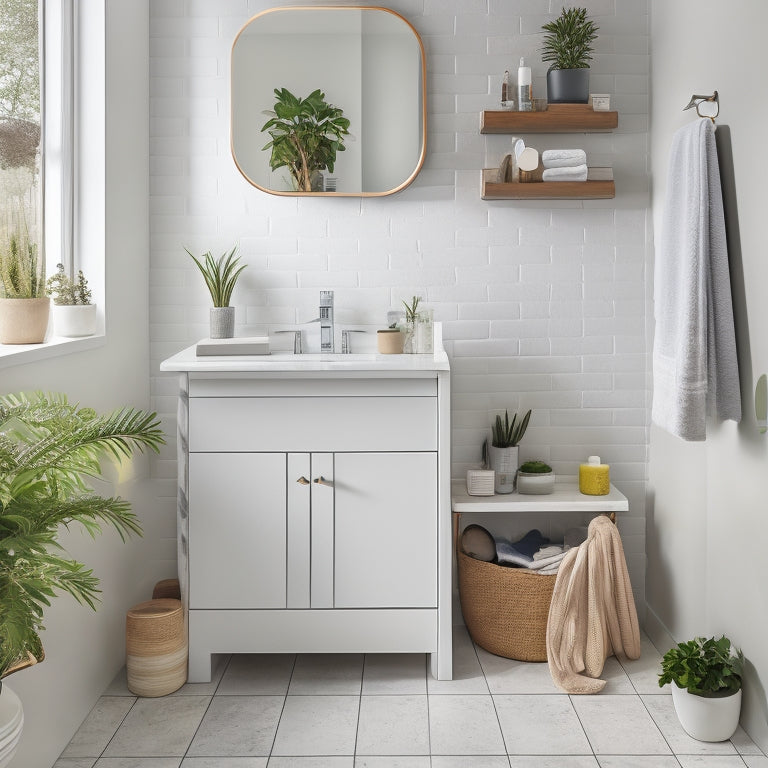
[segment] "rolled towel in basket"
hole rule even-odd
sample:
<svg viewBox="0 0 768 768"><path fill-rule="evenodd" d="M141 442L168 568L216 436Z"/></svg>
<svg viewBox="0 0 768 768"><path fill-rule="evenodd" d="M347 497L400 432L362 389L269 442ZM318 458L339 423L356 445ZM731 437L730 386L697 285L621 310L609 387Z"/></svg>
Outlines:
<svg viewBox="0 0 768 768"><path fill-rule="evenodd" d="M563 167L572 167L586 164L587 160L585 151L581 149L562 149L558 150L546 150L542 152L541 158L544 169Z"/></svg>
<svg viewBox="0 0 768 768"><path fill-rule="evenodd" d="M586 164L573 167L561 167L544 170L542 174L542 181L547 182L561 181L586 182L588 174L588 169Z"/></svg>

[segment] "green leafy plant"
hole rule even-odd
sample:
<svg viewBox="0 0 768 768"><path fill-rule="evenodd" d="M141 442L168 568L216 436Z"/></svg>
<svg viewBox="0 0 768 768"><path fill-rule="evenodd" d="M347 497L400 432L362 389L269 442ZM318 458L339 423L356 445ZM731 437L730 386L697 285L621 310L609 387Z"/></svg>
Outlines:
<svg viewBox="0 0 768 768"><path fill-rule="evenodd" d="M70 404L63 394L0 395L0 679L19 664L43 657L40 633L44 610L58 591L69 593L78 601L95 609L100 584L90 568L66 556L56 538L60 527L79 522L92 537L101 532L100 522L113 526L123 540L130 534L141 534L141 527L128 502L118 497L104 498L94 494L85 479L101 477L101 460L106 457L119 461L129 458L134 450L157 449L164 441L156 415L125 407L101 417L92 409Z"/></svg>
<svg viewBox="0 0 768 768"><path fill-rule="evenodd" d="M523 463L519 468L520 472L535 474L543 474L552 472L552 467L543 461L537 460L532 460Z"/></svg>
<svg viewBox="0 0 768 768"><path fill-rule="evenodd" d="M0 284L5 298L41 298L45 296L45 267L44 260L39 258L38 247L31 237L24 221L20 220L7 226L0 240Z"/></svg>
<svg viewBox="0 0 768 768"><path fill-rule="evenodd" d="M723 635L720 639L697 637L692 640L681 643L666 652L662 659L662 672L659 676L659 686L674 682L679 688L687 689L689 693L706 697L722 696L737 692L741 688L744 660L741 650L732 651L732 642Z"/></svg>
<svg viewBox="0 0 768 768"><path fill-rule="evenodd" d="M216 260L208 250L199 260L189 250L185 249L188 254L193 260L202 274L211 296L214 307L228 307L238 276L248 265L237 266L241 257L236 256L237 245L228 253L224 253Z"/></svg>
<svg viewBox="0 0 768 768"><path fill-rule="evenodd" d="M413 295L410 304L404 300L402 302L405 308L405 317L407 322L414 323L416 319L418 309L421 299L421 297Z"/></svg>
<svg viewBox="0 0 768 768"><path fill-rule="evenodd" d="M91 304L92 294L82 270L78 271L77 277L74 281L65 273L63 264L58 263L56 274L49 278L47 282L47 294L53 297L55 305L86 305Z"/></svg>
<svg viewBox="0 0 768 768"><path fill-rule="evenodd" d="M337 152L345 151L344 138L349 132L350 121L343 116L343 110L326 102L324 93L318 89L305 98L297 97L285 88L274 89L276 100L274 111L265 111L272 117L262 126L261 131L270 133L271 139L262 149L271 148L270 167L274 170L286 166L299 192L312 192L312 173L326 169L333 173Z"/></svg>
<svg viewBox="0 0 768 768"><path fill-rule="evenodd" d="M519 420L517 420L517 414L513 414L512 422L509 421L508 413L506 410L503 421L500 415L496 416L495 422L492 426L492 447L513 447L517 446L523 437L527 429L531 414L531 409Z"/></svg>
<svg viewBox="0 0 768 768"><path fill-rule="evenodd" d="M542 29L547 33L544 38L541 50L543 62L551 62L549 69L574 69L587 68L592 58L593 44L599 29L593 21L587 19L587 8L572 7L574 8L563 8L559 17L543 25Z"/></svg>

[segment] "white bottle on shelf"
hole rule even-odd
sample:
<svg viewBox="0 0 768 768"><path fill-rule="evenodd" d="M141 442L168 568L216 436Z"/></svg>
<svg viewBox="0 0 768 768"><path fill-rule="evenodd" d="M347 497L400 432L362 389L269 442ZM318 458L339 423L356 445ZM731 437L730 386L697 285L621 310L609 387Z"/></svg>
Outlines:
<svg viewBox="0 0 768 768"><path fill-rule="evenodd" d="M524 57L521 57L518 72L518 111L532 111L532 78L531 67L525 66Z"/></svg>

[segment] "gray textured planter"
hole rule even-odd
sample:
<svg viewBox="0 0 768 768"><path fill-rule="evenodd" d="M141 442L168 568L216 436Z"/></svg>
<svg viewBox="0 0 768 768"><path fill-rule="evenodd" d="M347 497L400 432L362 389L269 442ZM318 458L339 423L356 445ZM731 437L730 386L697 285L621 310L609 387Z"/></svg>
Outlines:
<svg viewBox="0 0 768 768"><path fill-rule="evenodd" d="M212 307L210 310L210 338L215 339L230 338L234 337L235 307Z"/></svg>
<svg viewBox="0 0 768 768"><path fill-rule="evenodd" d="M547 72L547 99L549 103L588 103L589 97L589 68L582 68L578 69L554 69Z"/></svg>

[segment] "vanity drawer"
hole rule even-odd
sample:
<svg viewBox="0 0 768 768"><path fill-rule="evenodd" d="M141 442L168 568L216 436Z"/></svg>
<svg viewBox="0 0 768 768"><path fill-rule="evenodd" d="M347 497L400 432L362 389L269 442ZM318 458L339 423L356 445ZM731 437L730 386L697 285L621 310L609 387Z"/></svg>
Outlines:
<svg viewBox="0 0 768 768"><path fill-rule="evenodd" d="M438 442L437 397L337 397L189 398L189 450L215 452L268 451L301 452L326 451L436 451Z"/></svg>

